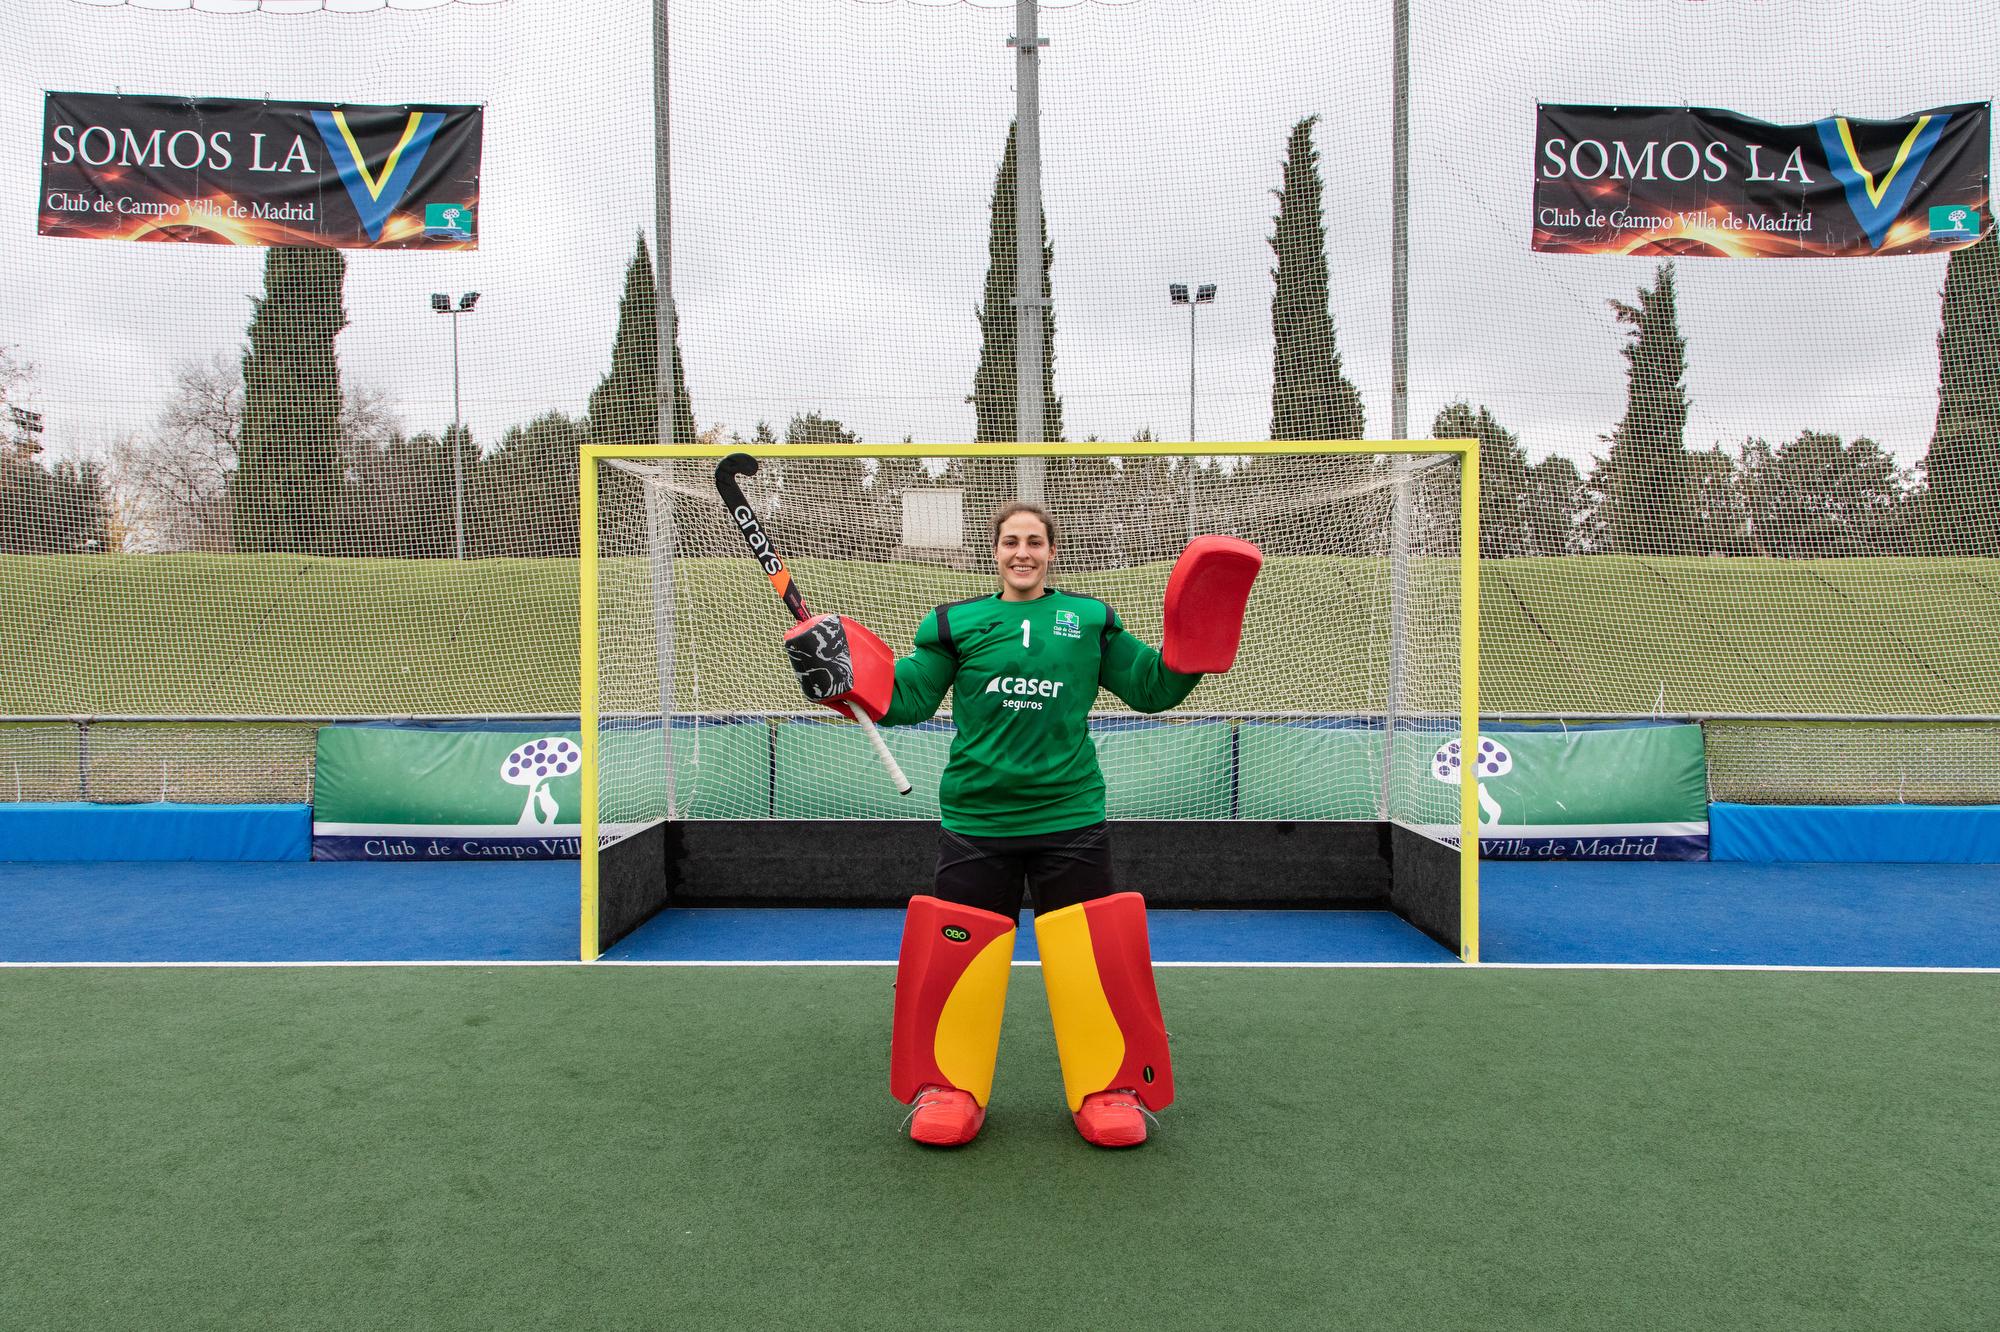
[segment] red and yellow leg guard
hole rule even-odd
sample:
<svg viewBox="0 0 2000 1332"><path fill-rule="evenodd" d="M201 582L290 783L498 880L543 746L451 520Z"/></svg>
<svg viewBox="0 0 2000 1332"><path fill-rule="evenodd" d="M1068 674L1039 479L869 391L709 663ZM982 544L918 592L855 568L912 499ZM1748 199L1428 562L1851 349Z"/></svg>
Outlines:
<svg viewBox="0 0 2000 1332"><path fill-rule="evenodd" d="M1069 1108L1074 1112L1090 1094L1111 1089L1130 1089L1149 1110L1162 1110L1174 1099L1173 1076L1166 1035L1153 978L1143 897L1124 891L1036 916L1035 927Z"/></svg>
<svg viewBox="0 0 2000 1332"><path fill-rule="evenodd" d="M891 1092L900 1101L910 1103L926 1085L945 1085L969 1092L982 1107L988 1104L1016 933L1015 921L1005 916L920 894L912 899L906 915L897 975L891 1051Z"/></svg>

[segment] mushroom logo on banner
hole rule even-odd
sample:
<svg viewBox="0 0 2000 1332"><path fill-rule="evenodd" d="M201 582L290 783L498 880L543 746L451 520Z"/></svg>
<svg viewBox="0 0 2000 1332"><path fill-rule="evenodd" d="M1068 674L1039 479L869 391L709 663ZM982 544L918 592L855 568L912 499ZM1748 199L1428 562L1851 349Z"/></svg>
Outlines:
<svg viewBox="0 0 2000 1332"><path fill-rule="evenodd" d="M521 827L550 827L558 822L558 806L548 788L549 782L580 768L580 749L565 737L555 736L528 742L511 752L501 764L500 774L508 783L530 788L519 821Z"/></svg>
<svg viewBox="0 0 2000 1332"><path fill-rule="evenodd" d="M1501 814L1501 807L1484 786L1485 779L1505 775L1512 771L1513 758L1506 748L1487 736L1481 735L1478 739L1478 753L1473 767L1483 824L1498 824ZM1439 748L1433 756L1432 773L1438 781L1455 785L1459 782L1462 759L1460 740L1454 739Z"/></svg>

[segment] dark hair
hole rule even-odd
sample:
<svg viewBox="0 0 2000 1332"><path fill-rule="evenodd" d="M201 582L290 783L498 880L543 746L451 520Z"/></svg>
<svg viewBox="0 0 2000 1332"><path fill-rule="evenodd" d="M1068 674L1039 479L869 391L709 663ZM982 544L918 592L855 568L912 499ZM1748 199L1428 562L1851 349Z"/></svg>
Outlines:
<svg viewBox="0 0 2000 1332"><path fill-rule="evenodd" d="M1018 514L1026 513L1036 516L1044 526L1048 544L1053 548L1057 542L1056 527L1048 511L1042 505L1017 499L1002 505L995 513L992 520L993 543L997 545L1000 537L1001 527L1007 519Z"/></svg>

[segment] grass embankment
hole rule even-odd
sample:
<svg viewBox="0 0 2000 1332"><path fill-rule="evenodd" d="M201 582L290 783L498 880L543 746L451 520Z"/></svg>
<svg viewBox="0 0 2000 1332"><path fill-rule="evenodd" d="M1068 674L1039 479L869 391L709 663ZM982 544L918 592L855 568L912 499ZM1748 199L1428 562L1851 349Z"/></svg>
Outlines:
<svg viewBox="0 0 2000 1332"><path fill-rule="evenodd" d="M561 713L576 709L576 565L565 560L409 561L182 555L0 558L0 713L63 715ZM2000 561L1971 559L1794 561L1596 557L1487 561L1482 572L1482 703L1488 712L1661 712L2000 713ZM1206 686L1196 701L1209 709L1346 711L1369 707L1387 648L1381 561L1316 558L1273 560L1261 580L1239 670ZM795 689L772 642L785 617L745 559L681 560L682 618L674 654L681 697L710 710L796 707ZM986 578L904 566L891 583L877 566L801 559L794 567L816 605L855 614L904 647L923 608L988 588ZM636 561L613 567L604 604L609 707L658 706L650 600ZM1456 644L1451 566L1426 562L1412 571L1412 677L1419 694L1446 701ZM1117 604L1135 632L1157 642L1162 566L1061 580Z"/></svg>

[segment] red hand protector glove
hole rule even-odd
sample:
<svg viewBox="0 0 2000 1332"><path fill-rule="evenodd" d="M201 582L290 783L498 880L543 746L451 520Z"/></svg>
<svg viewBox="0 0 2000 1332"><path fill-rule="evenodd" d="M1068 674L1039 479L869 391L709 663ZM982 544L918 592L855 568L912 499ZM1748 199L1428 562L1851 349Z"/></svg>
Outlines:
<svg viewBox="0 0 2000 1332"><path fill-rule="evenodd" d="M783 638L787 653L806 699L825 704L844 716L850 716L846 704L857 703L872 721L880 721L889 707L894 688L894 654L886 644L859 622L829 613L795 625Z"/></svg>
<svg viewBox="0 0 2000 1332"><path fill-rule="evenodd" d="M1233 665L1240 642L1247 599L1264 557L1252 543L1231 537L1207 534L1190 541L1170 574L1165 597L1162 657L1167 669L1183 674L1225 673Z"/></svg>

